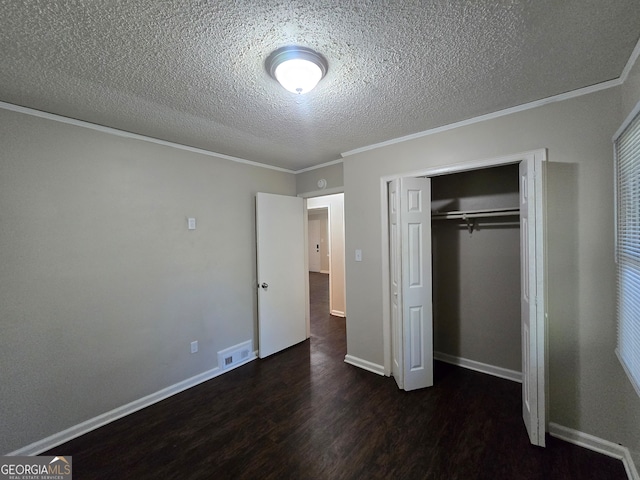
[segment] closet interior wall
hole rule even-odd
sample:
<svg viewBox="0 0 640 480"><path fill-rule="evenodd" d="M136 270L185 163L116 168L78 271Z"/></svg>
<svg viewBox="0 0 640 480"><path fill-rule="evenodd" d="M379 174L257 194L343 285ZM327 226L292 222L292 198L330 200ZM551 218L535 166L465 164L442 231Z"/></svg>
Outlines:
<svg viewBox="0 0 640 480"><path fill-rule="evenodd" d="M521 372L520 233L518 214L463 219L445 219L434 217L432 223L434 333L434 352ZM519 183L518 164L432 177L432 214L455 211L462 212L477 210L517 208L519 204Z"/></svg>

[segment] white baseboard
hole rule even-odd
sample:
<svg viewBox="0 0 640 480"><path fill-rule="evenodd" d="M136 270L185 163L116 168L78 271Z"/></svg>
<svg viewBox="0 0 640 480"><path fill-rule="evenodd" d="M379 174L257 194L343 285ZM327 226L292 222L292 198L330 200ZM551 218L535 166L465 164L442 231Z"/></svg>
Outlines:
<svg viewBox="0 0 640 480"><path fill-rule="evenodd" d="M520 383L522 383L522 376L521 372L490 365L480 362L446 354L439 352L434 352L433 356L434 359L476 371L502 378Z"/></svg>
<svg viewBox="0 0 640 480"><path fill-rule="evenodd" d="M549 422L549 434L554 437L568 442L606 455L622 461L628 476L629 480L640 480L638 473L628 448L601 438L565 427L552 422Z"/></svg>
<svg viewBox="0 0 640 480"><path fill-rule="evenodd" d="M379 375L384 376L384 366L380 365L346 354L344 362L374 373Z"/></svg>
<svg viewBox="0 0 640 480"><path fill-rule="evenodd" d="M218 367L214 368L139 399L104 413L86 421L28 445L5 455L10 456L30 456L39 454L121 418L161 401L165 399L241 366L257 358L254 352L246 360L224 370Z"/></svg>
<svg viewBox="0 0 640 480"><path fill-rule="evenodd" d="M345 312L337 310L331 310L330 313L330 315L334 316L343 317L344 319L345 315L346 317Z"/></svg>

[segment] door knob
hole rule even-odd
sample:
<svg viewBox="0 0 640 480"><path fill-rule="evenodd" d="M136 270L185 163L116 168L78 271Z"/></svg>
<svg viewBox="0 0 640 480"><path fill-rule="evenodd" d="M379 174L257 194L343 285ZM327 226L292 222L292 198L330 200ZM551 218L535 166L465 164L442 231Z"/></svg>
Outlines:
<svg viewBox="0 0 640 480"><path fill-rule="evenodd" d="M268 288L268 284L264 282L261 285L261 286L263 289L267 289Z"/></svg>

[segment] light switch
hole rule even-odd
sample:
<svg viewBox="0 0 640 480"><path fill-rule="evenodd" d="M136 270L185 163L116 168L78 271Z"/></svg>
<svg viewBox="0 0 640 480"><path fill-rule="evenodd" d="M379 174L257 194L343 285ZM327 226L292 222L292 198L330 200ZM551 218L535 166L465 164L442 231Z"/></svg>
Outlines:
<svg viewBox="0 0 640 480"><path fill-rule="evenodd" d="M355 252L355 261L360 262L362 261L362 250L360 249L356 249Z"/></svg>
<svg viewBox="0 0 640 480"><path fill-rule="evenodd" d="M188 229L191 230L195 230L196 228L196 219L194 218L188 218Z"/></svg>

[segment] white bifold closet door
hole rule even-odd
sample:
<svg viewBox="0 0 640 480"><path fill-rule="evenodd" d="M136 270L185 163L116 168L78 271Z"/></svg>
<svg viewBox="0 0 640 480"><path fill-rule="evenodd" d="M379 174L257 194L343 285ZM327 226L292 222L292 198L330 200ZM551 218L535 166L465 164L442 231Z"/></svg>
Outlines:
<svg viewBox="0 0 640 480"><path fill-rule="evenodd" d="M400 178L389 183L390 264L392 361L392 373L400 389L411 390L433 386L433 320L432 297L431 232L431 191L429 178Z"/></svg>
<svg viewBox="0 0 640 480"><path fill-rule="evenodd" d="M543 294L543 265L540 259L543 254L541 224L535 217L542 215L541 176L539 172L537 185L535 171L541 172L541 161L521 161L519 166L520 188L521 284L521 324L522 346L522 406L523 418L531 443L540 446L545 446L545 407L544 382L545 378L544 321L538 318L542 313L538 310L544 308L540 299Z"/></svg>

